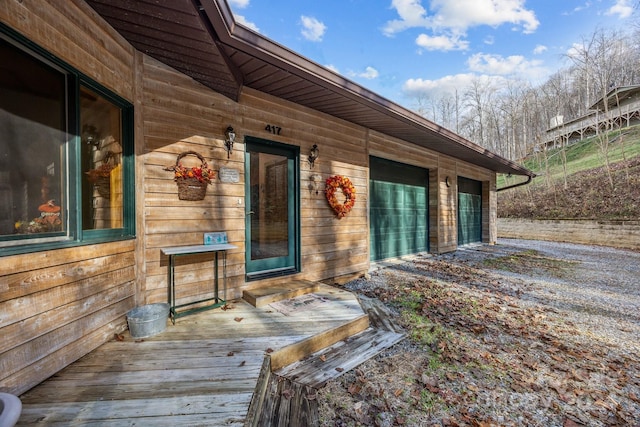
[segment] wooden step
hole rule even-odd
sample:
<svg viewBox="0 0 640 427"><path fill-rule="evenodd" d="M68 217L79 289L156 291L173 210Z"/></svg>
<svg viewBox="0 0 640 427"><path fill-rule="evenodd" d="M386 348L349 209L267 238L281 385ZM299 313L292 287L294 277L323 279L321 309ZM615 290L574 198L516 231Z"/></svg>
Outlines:
<svg viewBox="0 0 640 427"><path fill-rule="evenodd" d="M401 334L405 332L403 328L394 322L393 317L397 315L388 307L383 303L377 299L364 296L365 295L358 295L358 301L364 312L369 315L371 327Z"/></svg>
<svg viewBox="0 0 640 427"><path fill-rule="evenodd" d="M285 282L243 291L243 299L255 307L261 307L279 301L310 293L316 292L323 284L321 283L303 280L293 280Z"/></svg>
<svg viewBox="0 0 640 427"><path fill-rule="evenodd" d="M325 383L338 377L344 372L351 370L405 338L405 334L381 329L367 328L366 330L314 353L305 359L273 371L277 375L286 378L294 382L317 389L322 387Z"/></svg>
<svg viewBox="0 0 640 427"><path fill-rule="evenodd" d="M292 364L322 349L344 340L351 336L369 328L369 316L365 314L349 322L275 351L266 355L248 411L245 423L246 427L304 425L312 426L317 425L318 412L316 400L306 397L315 394L315 390L303 385L295 383L282 376L276 375L273 371Z"/></svg>
<svg viewBox="0 0 640 427"><path fill-rule="evenodd" d="M403 339L406 335L386 330L370 328L354 336L335 344L312 355L306 359L273 372L269 368L269 357L265 358L265 364L261 373L259 384L253 397L245 424L247 427L270 426L319 426L317 391L329 381L352 369Z"/></svg>
<svg viewBox="0 0 640 427"><path fill-rule="evenodd" d="M377 299L358 297L360 305L368 314L358 318L346 325L340 326L321 334L320 338L312 337L300 343L294 344L267 355L249 409L245 424L246 427L303 425L310 426L319 425L318 408L315 392L329 381L356 367L405 338L404 330L392 320L393 313Z"/></svg>
<svg viewBox="0 0 640 427"><path fill-rule="evenodd" d="M275 371L283 367L299 361L316 352L348 338L365 330L369 327L369 316L365 314L350 321L298 342L284 347L271 353L270 357L271 361L271 369Z"/></svg>

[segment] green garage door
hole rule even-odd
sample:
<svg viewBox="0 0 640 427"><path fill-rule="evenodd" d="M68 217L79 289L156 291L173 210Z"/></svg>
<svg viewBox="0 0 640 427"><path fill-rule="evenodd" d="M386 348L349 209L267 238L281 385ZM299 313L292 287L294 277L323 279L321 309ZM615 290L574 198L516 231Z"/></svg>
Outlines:
<svg viewBox="0 0 640 427"><path fill-rule="evenodd" d="M371 260L378 260L426 251L428 251L428 170L378 158L370 157L370 242Z"/></svg>
<svg viewBox="0 0 640 427"><path fill-rule="evenodd" d="M458 245L463 245L482 241L482 182L460 177L458 179Z"/></svg>

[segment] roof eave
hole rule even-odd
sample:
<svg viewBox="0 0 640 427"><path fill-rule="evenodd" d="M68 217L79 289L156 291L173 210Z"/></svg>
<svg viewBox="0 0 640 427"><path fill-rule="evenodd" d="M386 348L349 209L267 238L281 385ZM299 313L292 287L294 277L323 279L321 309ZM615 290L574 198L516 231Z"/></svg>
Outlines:
<svg viewBox="0 0 640 427"><path fill-rule="evenodd" d="M397 120L420 130L425 133L442 138L489 161L496 172L528 176L536 176L533 172L513 162L487 150L447 129L438 125L415 113L314 62L283 46L237 23L227 3L214 0L203 0L201 5L205 15L215 29L219 42L233 48L258 57L262 60L276 66L283 66L299 75L325 88L330 89L379 112L393 117Z"/></svg>

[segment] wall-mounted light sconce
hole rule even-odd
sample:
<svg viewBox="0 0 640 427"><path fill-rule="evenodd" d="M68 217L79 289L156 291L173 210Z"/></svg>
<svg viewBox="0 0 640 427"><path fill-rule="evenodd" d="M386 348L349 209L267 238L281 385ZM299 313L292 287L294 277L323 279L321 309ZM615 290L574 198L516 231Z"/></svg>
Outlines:
<svg viewBox="0 0 640 427"><path fill-rule="evenodd" d="M100 144L99 132L97 130L95 126L89 125L84 125L82 131L82 135L81 137L82 141L88 145L91 145L97 148Z"/></svg>
<svg viewBox="0 0 640 427"><path fill-rule="evenodd" d="M316 144L314 144L310 151L308 158L311 168L313 168L316 161L319 155L319 150Z"/></svg>
<svg viewBox="0 0 640 427"><path fill-rule="evenodd" d="M224 144L228 154L228 159L232 152L234 143L236 136L234 129L230 126L229 125L225 131L225 139Z"/></svg>

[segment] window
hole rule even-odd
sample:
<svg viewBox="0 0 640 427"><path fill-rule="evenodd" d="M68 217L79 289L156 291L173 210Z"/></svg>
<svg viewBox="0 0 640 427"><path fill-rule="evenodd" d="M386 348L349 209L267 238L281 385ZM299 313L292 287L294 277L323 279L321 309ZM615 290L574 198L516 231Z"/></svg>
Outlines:
<svg viewBox="0 0 640 427"><path fill-rule="evenodd" d="M30 49L4 27L0 28L0 58L0 255L49 249L56 247L133 237L133 138L131 133L133 117L132 105L61 61L35 47Z"/></svg>
<svg viewBox="0 0 640 427"><path fill-rule="evenodd" d="M122 110L99 95L82 86L80 92L81 163L84 176L82 180L83 230L121 228L123 224L122 177Z"/></svg>

